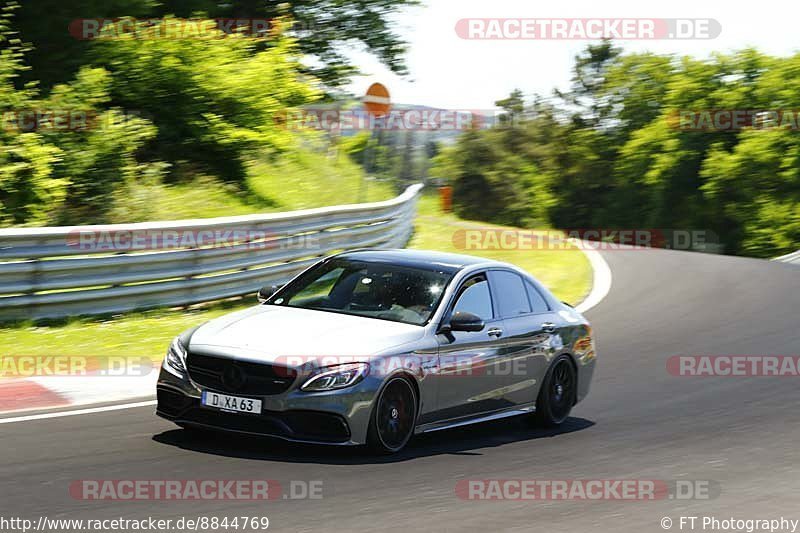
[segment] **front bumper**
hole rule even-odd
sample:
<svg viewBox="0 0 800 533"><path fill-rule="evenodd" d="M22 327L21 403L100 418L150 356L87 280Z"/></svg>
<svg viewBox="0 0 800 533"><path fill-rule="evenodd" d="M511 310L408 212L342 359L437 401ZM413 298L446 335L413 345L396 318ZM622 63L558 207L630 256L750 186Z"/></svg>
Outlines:
<svg viewBox="0 0 800 533"><path fill-rule="evenodd" d="M233 394L237 396L261 399L263 411L259 414L228 413L200 405L202 389L186 378L180 378L162 368L157 382L157 403L156 414L179 425L198 427L277 438L294 442L335 445L359 445L365 443L372 403L379 384L368 378L353 387L330 392L308 393L293 389L280 395L257 396L250 394ZM224 391L217 391L226 394L231 394Z"/></svg>

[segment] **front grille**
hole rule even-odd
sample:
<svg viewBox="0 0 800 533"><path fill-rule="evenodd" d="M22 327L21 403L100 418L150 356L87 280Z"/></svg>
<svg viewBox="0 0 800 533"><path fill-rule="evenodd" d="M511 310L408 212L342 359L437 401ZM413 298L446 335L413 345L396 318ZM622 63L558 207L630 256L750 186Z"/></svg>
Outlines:
<svg viewBox="0 0 800 533"><path fill-rule="evenodd" d="M282 436L289 436L291 431L285 423L278 418L261 415L233 414L224 413L202 408L195 408L189 410L181 416L180 420L190 423L194 423L217 428L263 435Z"/></svg>
<svg viewBox="0 0 800 533"><path fill-rule="evenodd" d="M207 388L222 392L255 395L273 395L280 394L289 389L296 378L297 372L293 369L277 365L234 360L226 358L189 353L186 359L189 376L196 383Z"/></svg>
<svg viewBox="0 0 800 533"><path fill-rule="evenodd" d="M280 437L317 442L337 443L347 441L350 436L349 427L343 418L333 414L309 411L264 412L259 415L233 414L220 412L199 407L189 409L178 417L177 422L188 424L199 424L205 426L266 436Z"/></svg>

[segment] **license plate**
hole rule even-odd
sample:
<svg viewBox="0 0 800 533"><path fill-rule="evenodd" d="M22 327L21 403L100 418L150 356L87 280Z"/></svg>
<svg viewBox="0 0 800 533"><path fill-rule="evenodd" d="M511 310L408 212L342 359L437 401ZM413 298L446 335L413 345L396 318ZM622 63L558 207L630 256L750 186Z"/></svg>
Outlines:
<svg viewBox="0 0 800 533"><path fill-rule="evenodd" d="M260 414L262 404L261 400L240 397L221 394L209 391L203 391L201 399L202 405L216 409L227 411L256 414Z"/></svg>

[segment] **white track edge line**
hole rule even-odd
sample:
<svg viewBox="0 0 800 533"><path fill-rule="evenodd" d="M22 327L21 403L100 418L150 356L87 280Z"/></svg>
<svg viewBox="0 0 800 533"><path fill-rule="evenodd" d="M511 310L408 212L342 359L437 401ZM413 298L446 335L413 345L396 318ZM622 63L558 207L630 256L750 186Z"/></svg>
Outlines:
<svg viewBox="0 0 800 533"><path fill-rule="evenodd" d="M591 290L584 300L574 308L580 313L584 313L597 305L607 296L610 291L612 283L612 275L611 270L601 253L594 249L590 243L573 239L574 244L580 248L589 261L593 272L593 281Z"/></svg>
<svg viewBox="0 0 800 533"><path fill-rule="evenodd" d="M156 400L143 401L131 403L110 405L106 406L73 410L30 415L7 418L0 418L0 424L56 418L96 413L156 405Z"/></svg>

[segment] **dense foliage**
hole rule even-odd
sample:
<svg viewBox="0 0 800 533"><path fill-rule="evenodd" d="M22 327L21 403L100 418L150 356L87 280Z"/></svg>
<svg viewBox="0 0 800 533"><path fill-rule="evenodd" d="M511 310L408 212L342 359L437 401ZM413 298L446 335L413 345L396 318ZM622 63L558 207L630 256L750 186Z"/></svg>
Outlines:
<svg viewBox="0 0 800 533"><path fill-rule="evenodd" d="M437 156L433 173L452 182L456 212L465 217L511 224L545 225L563 228L645 228L705 230L719 238L727 252L766 257L800 248L800 131L796 122L780 127L704 128L683 127L680 113L714 110L786 110L788 119L800 109L800 88L795 81L800 70L800 54L785 58L768 57L750 49L705 60L648 54L622 54L608 43L589 47L576 61L571 91L524 104L520 91L497 103L506 110L504 124L493 129L469 132Z"/></svg>
<svg viewBox="0 0 800 533"><path fill-rule="evenodd" d="M286 112L330 96L355 70L342 53L344 43L358 43L400 73L404 45L392 29L392 15L416 0L294 0L289 2L192 0L41 0L18 6L9 2L0 15L0 225L80 224L142 219L153 192L197 186L232 188L249 195L248 170L266 162L277 166L309 146L327 155L348 154L372 177L401 185L435 176L454 185L454 205L460 216L506 224L576 228L701 229L718 236L726 252L766 257L800 248L800 127L688 129L677 126L682 112L717 110L800 110L800 54L778 59L749 49L704 60L651 54L625 54L607 42L588 47L575 61L572 87L567 92L528 99L518 90L497 103L506 113L493 128L468 131L449 144L434 132L376 131L341 136L298 132L281 124ZM111 38L76 39L72 23L79 18L114 17L104 25ZM259 33L222 30L218 18L267 18L270 24ZM54 127L54 117L30 125L19 116L55 111L85 120L84 126ZM205 29L192 38L162 38L184 16ZM356 200L366 198L367 189L361 186Z"/></svg>
<svg viewBox="0 0 800 533"><path fill-rule="evenodd" d="M405 44L392 28L392 15L408 6L416 4L416 0L118 0L29 0L22 2L14 24L25 41L33 45L28 61L32 68L29 74L23 74L22 80L39 80L47 91L55 84L69 81L80 68L91 60L95 42L77 39L65 30L78 19L132 17L142 20L171 16L190 18L201 14L209 19L246 20L264 19L271 21L288 16L292 21L292 33L302 54L315 58L303 69L330 86L342 85L356 70L342 51L349 47L358 46L375 55L395 72L406 72L403 57ZM270 46L269 41L262 41L260 47Z"/></svg>
<svg viewBox="0 0 800 533"><path fill-rule="evenodd" d="M273 119L277 112L311 101L319 95L314 82L301 72L296 41L276 27L266 48L258 48L258 39L236 34L215 38L213 24L207 39L170 39L148 38L148 32L159 32L158 24L119 32L116 39L96 41L90 64L82 66L71 81L54 85L45 95L33 81L19 87L21 76L30 70L25 61L30 49L13 30L13 9L7 8L2 16L0 66L0 112L4 113L0 140L0 224L22 224L105 222L116 198L143 185L195 175L209 175L239 184L244 181L246 164L261 155L279 154L295 147L294 137ZM63 120L59 126L46 114L57 113ZM72 120L83 116L83 123Z"/></svg>

